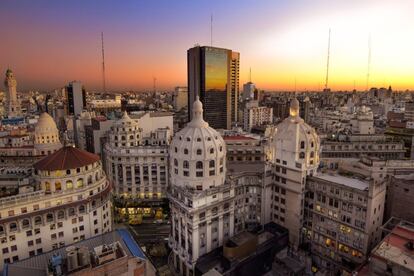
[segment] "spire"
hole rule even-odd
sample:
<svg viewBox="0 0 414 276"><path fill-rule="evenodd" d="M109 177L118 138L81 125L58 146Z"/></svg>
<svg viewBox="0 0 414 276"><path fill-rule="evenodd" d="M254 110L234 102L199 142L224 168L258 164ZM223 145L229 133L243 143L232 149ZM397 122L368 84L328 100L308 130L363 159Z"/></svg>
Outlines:
<svg viewBox="0 0 414 276"><path fill-rule="evenodd" d="M192 110L193 112L193 118L189 125L195 127L199 127L208 126L208 123L204 121L203 116L203 105L201 101L199 100L199 96L197 96L195 101L194 101Z"/></svg>
<svg viewBox="0 0 414 276"><path fill-rule="evenodd" d="M299 117L299 102L295 96L291 101L290 104L290 109L289 113L291 117Z"/></svg>

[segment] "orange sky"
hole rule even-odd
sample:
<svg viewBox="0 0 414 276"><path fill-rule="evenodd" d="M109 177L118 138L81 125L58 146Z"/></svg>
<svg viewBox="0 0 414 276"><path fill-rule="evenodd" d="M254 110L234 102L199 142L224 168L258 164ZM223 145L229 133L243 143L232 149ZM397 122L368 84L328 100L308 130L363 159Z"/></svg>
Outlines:
<svg viewBox="0 0 414 276"><path fill-rule="evenodd" d="M63 86L69 81L76 79L82 81L88 90L99 90L102 86L100 32L105 31L106 70L107 86L110 90L151 89L156 76L158 89L171 89L175 86L186 85L186 50L196 44L207 45L210 40L210 14L214 13L214 26L213 45L238 51L241 55L241 84L248 80L249 68L252 67L252 79L260 88L272 90L284 89L293 90L296 82L297 89L317 90L323 88L325 80L328 28L332 29L329 85L333 90L348 89L365 89L368 61L368 37L371 36L371 65L369 86L385 86L392 85L394 89L412 89L414 85L414 19L411 14L414 9L414 1L406 0L387 1L383 0L311 1L306 0L288 1L217 1L202 0L191 2L182 0L174 1L159 0L151 1L126 1L115 5L115 1L82 1L60 2L43 0L35 1L24 0L20 1L4 0L0 12L0 34L1 40L0 69L3 73L9 65L14 70L20 90L38 89L47 90Z"/></svg>

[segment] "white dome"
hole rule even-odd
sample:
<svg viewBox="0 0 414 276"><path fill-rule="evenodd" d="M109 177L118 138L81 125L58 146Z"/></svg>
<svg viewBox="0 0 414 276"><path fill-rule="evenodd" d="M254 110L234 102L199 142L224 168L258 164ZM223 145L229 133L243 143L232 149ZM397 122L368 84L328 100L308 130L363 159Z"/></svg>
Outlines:
<svg viewBox="0 0 414 276"><path fill-rule="evenodd" d="M197 97L193 105L193 120L187 124L187 126L177 133L175 135L170 146L171 177L172 185L185 186L199 190L204 190L214 186L222 185L224 183L226 170L226 149L224 140L219 133L208 125L203 119L203 109L202 104Z"/></svg>
<svg viewBox="0 0 414 276"><path fill-rule="evenodd" d="M61 147L61 144L59 138L59 132L56 125L55 121L53 119L48 113L44 112L40 116L38 121L35 127L35 147L43 152L42 154L50 153L53 152Z"/></svg>
<svg viewBox="0 0 414 276"><path fill-rule="evenodd" d="M275 149L275 155L276 163L281 163L286 162L288 167L305 170L311 170L316 171L319 163L320 140L314 128L305 123L304 120L299 117L299 102L295 99L291 101L290 116L283 121L277 126L277 130L273 138Z"/></svg>

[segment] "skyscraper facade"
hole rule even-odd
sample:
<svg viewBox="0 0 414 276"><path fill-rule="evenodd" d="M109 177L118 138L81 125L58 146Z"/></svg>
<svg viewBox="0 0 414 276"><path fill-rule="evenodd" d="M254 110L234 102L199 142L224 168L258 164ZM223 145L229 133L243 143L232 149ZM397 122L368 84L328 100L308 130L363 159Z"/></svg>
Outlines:
<svg viewBox="0 0 414 276"><path fill-rule="evenodd" d="M68 115L80 115L85 107L86 107L86 92L81 82L77 81L73 81L66 87L67 107L67 111Z"/></svg>
<svg viewBox="0 0 414 276"><path fill-rule="evenodd" d="M239 91L239 53L226 49L204 46L197 46L188 50L187 55L188 77L188 87L189 95L188 99L189 117L190 121L192 118L192 104L195 100L198 95L205 109L205 119L213 128L220 129L230 129L232 121L237 121L237 115Z"/></svg>

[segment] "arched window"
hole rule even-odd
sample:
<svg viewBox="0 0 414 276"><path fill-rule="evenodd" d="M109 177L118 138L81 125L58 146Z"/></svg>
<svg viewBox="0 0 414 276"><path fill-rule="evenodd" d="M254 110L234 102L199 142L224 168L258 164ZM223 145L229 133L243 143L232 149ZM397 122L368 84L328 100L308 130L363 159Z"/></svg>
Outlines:
<svg viewBox="0 0 414 276"><path fill-rule="evenodd" d="M79 213L83 213L87 210L85 210L85 207L86 206L83 205L79 206Z"/></svg>
<svg viewBox="0 0 414 276"><path fill-rule="evenodd" d="M189 162L185 160L184 162L183 160L183 167L184 169L188 169L189 167Z"/></svg>
<svg viewBox="0 0 414 276"><path fill-rule="evenodd" d="M66 170L66 174L69 175L70 175L71 171L70 170Z"/></svg>
<svg viewBox="0 0 414 276"><path fill-rule="evenodd" d="M174 165L177 166L178 166L178 160L176 159L174 159Z"/></svg>
<svg viewBox="0 0 414 276"><path fill-rule="evenodd" d="M45 182L45 190L48 194L51 190L51 186L49 182Z"/></svg>
<svg viewBox="0 0 414 276"><path fill-rule="evenodd" d="M219 151L222 152L223 148L220 144L220 146Z"/></svg>
<svg viewBox="0 0 414 276"><path fill-rule="evenodd" d="M99 179L99 174L100 173L96 172L95 177L95 181L98 181Z"/></svg>
<svg viewBox="0 0 414 276"><path fill-rule="evenodd" d="M3 234L4 232L4 228L1 224L0 226L0 234Z"/></svg>
<svg viewBox="0 0 414 276"><path fill-rule="evenodd" d="M71 180L67 180L69 181L66 181L66 189L69 190L73 189L73 182Z"/></svg>
<svg viewBox="0 0 414 276"><path fill-rule="evenodd" d="M201 155L202 154L202 150L201 149L197 149L196 153L197 155Z"/></svg>
<svg viewBox="0 0 414 276"><path fill-rule="evenodd" d="M41 225L42 223L42 217L40 216L36 216L34 220L35 225Z"/></svg>
<svg viewBox="0 0 414 276"><path fill-rule="evenodd" d="M9 229L12 233L13 232L17 230L17 224L14 222L13 222L9 224Z"/></svg>
<svg viewBox="0 0 414 276"><path fill-rule="evenodd" d="M186 147L184 150L184 154L188 154L188 149Z"/></svg>
<svg viewBox="0 0 414 276"><path fill-rule="evenodd" d="M59 210L57 216L58 219L64 219L65 215L65 214L63 210Z"/></svg>
<svg viewBox="0 0 414 276"><path fill-rule="evenodd" d="M311 145L312 149L314 146L314 142L312 140Z"/></svg>
<svg viewBox="0 0 414 276"><path fill-rule="evenodd" d="M82 188L83 186L83 179L81 178L77 180L76 188L77 187L78 188Z"/></svg>
<svg viewBox="0 0 414 276"><path fill-rule="evenodd" d="M305 143L306 142L302 141L300 143L300 148L303 149L305 148Z"/></svg>
<svg viewBox="0 0 414 276"><path fill-rule="evenodd" d="M299 154L299 158L302 159L306 158L305 157L305 153L304 152L300 152Z"/></svg>
<svg viewBox="0 0 414 276"><path fill-rule="evenodd" d="M75 214L75 209L74 208L70 208L68 212L69 212L69 216L74 216Z"/></svg>
<svg viewBox="0 0 414 276"><path fill-rule="evenodd" d="M209 162L209 166L210 168L214 168L215 166L215 161L214 160L210 160Z"/></svg>
<svg viewBox="0 0 414 276"><path fill-rule="evenodd" d="M30 223L29 219L24 219L22 222L22 228L25 229L30 227Z"/></svg>
<svg viewBox="0 0 414 276"><path fill-rule="evenodd" d="M199 142L201 142L201 138L198 137L196 141Z"/></svg>
<svg viewBox="0 0 414 276"><path fill-rule="evenodd" d="M177 153L178 152L178 148L176 146L175 148L175 152Z"/></svg>
<svg viewBox="0 0 414 276"><path fill-rule="evenodd" d="M197 161L196 164L196 169L203 169L203 162L201 161Z"/></svg>
<svg viewBox="0 0 414 276"><path fill-rule="evenodd" d="M135 138L134 137L133 135L129 135L131 136L129 137L131 140Z"/></svg>
<svg viewBox="0 0 414 276"><path fill-rule="evenodd" d="M46 221L48 222L52 222L54 219L54 215L52 213L48 213L46 217Z"/></svg>
<svg viewBox="0 0 414 276"><path fill-rule="evenodd" d="M90 185L91 185L93 180L91 179L93 179L91 175L89 175L88 178L87 184Z"/></svg>
<svg viewBox="0 0 414 276"><path fill-rule="evenodd" d="M310 158L314 158L314 153L313 150L310 154Z"/></svg>
<svg viewBox="0 0 414 276"><path fill-rule="evenodd" d="M62 186L60 182L55 182L55 190L57 191L61 191L62 190Z"/></svg>
<svg viewBox="0 0 414 276"><path fill-rule="evenodd" d="M210 148L210 154L214 154L214 148Z"/></svg>

